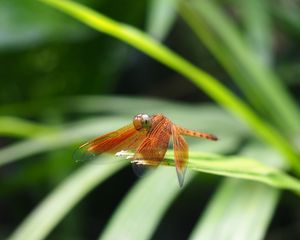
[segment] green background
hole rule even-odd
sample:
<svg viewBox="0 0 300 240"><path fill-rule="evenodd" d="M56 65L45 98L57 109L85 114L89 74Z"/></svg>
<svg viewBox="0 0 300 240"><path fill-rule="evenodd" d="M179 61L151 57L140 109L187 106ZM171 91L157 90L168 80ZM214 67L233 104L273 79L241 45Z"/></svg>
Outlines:
<svg viewBox="0 0 300 240"><path fill-rule="evenodd" d="M0 180L0 239L246 239L296 239L299 235L299 176L300 171L299 142L299 87L300 67L299 43L300 31L299 4L296 0L258 1L193 1L152 0L146 1L123 0L119 1L76 1L108 17L99 21L89 17L95 15L80 6L54 0L34 1L26 0L18 1L2 0L0 4ZM184 187L180 190L177 181L174 167L160 167L140 178L136 177L127 161L115 161L115 157L104 155L95 161L76 163L72 158L73 152L85 141L128 124L134 115L141 112L150 113L163 113L176 123L191 129L213 133L221 139L217 143L187 137L190 149L190 163ZM173 159L171 150L166 158Z"/></svg>

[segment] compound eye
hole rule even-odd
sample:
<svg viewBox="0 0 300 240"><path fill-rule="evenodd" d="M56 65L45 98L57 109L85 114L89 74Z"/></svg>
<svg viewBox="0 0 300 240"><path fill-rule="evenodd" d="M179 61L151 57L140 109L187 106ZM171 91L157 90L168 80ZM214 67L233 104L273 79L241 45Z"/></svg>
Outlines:
<svg viewBox="0 0 300 240"><path fill-rule="evenodd" d="M151 117L149 115L145 114L143 114L142 117L142 127L146 129L150 128L151 126Z"/></svg>
<svg viewBox="0 0 300 240"><path fill-rule="evenodd" d="M151 126L151 117L147 114L139 114L135 116L133 120L133 124L136 130L147 129L149 129Z"/></svg>

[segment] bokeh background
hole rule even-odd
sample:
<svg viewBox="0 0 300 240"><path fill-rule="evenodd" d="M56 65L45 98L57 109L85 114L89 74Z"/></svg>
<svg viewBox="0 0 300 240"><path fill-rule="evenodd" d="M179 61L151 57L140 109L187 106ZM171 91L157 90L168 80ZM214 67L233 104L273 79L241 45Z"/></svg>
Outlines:
<svg viewBox="0 0 300 240"><path fill-rule="evenodd" d="M156 61L125 43L90 28L69 16L38 1L23 0L19 1L1 0L0 5L0 77L1 81L0 100L0 162L0 238L4 239L11 235L38 205L53 191L87 164L77 163L71 158L74 151L82 142L129 123L134 115L140 112L163 112L175 122L190 128L214 133L222 138L220 143L201 142L197 145L198 140L190 139L191 149L226 154L246 154L245 147L250 142L260 146L266 146L257 140L244 122L217 105L209 96L185 77ZM245 93L232 79L249 76L241 62L230 53L230 49L217 34L211 39L205 37L205 31L212 31L214 25L207 20L202 27L202 39L195 34L187 16L191 14L183 5L176 6L176 1L143 0L101 1L78 1L120 22L126 23L145 32L216 78L244 100L249 101ZM300 52L300 6L298 0L257 1L213 0L214 8L228 19L245 44L254 53L257 60L271 69L285 87L284 89L295 102L299 102ZM104 181L90 188L74 206L67 210L64 216L45 238L50 239L96 239L104 231L119 232L118 228L107 227L116 211L140 181L148 181L135 176L129 165L114 173ZM220 192L218 188L225 184L223 177L206 174L189 175L184 189L178 189L175 169L170 169L170 178L162 178L152 182L151 193L162 181L173 190L171 198L163 199L164 192L153 193L165 205L147 238L156 239L188 239L193 231L195 240L197 222L203 220L208 207ZM259 211L246 221L248 228L258 228L259 235L249 232L248 238L232 238L239 231L233 229L227 239L297 239L300 233L300 217L299 198L294 194L287 192L271 191L268 187L262 195L251 202L246 198L240 201L246 207L223 215L223 227L241 222L248 206L256 206L250 212ZM271 196L268 213L260 215L259 209L263 208L257 200L263 201L267 195ZM246 189L245 194L255 193L255 184L245 181ZM146 205L142 216L146 219L153 205ZM127 216L129 223L136 222L130 217L133 211L128 205ZM107 168L107 165L95 164L92 168ZM251 156L262 156L262 152L252 151ZM241 71L247 76L238 75L232 66ZM66 192L61 201L73 196ZM257 219L257 224L248 224L251 219ZM211 223L209 229L213 232L218 232ZM43 228L43 219L35 227ZM219 237L205 239L226 239L223 235ZM131 225L130 231L140 231ZM213 41L219 49L209 45ZM228 203L223 198L223 208ZM233 221L225 224L227 218ZM144 219L135 219L138 223ZM44 219L49 217L45 212ZM78 184L78 188L86 187ZM261 217L266 221L260 222Z"/></svg>

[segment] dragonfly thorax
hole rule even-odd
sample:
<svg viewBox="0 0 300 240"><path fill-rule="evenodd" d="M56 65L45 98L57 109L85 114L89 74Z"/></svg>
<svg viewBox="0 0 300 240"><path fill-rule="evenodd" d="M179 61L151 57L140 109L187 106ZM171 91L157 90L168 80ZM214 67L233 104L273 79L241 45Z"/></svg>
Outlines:
<svg viewBox="0 0 300 240"><path fill-rule="evenodd" d="M140 114L136 115L133 119L133 124L135 128L135 129L139 131L145 129L143 130L148 130L150 128L152 124L152 120L150 115L146 114Z"/></svg>

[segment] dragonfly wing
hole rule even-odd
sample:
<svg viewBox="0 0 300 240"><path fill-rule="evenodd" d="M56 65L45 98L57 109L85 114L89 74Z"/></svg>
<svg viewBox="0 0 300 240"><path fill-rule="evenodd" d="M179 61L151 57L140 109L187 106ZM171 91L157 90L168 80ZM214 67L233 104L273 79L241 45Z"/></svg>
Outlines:
<svg viewBox="0 0 300 240"><path fill-rule="evenodd" d="M168 147L169 142L171 134L170 131L170 124L167 122L163 121L153 127L149 132L148 132L146 137L142 143L141 143L136 152L134 156L134 160L136 160L139 162L143 162L147 165L151 165L156 166L163 160ZM139 160L143 160L144 161L139 161Z"/></svg>
<svg viewBox="0 0 300 240"><path fill-rule="evenodd" d="M184 138L180 135L178 130L174 124L172 127L173 143L174 155L176 168L179 184L181 188L183 186L184 178L186 170L188 159L188 145Z"/></svg>
<svg viewBox="0 0 300 240"><path fill-rule="evenodd" d="M79 147L79 149L75 152L74 157L75 161L89 160L94 158L101 153L106 152L114 154L123 150L125 151L130 150L135 150L146 137L146 133L136 130L132 124L130 124L120 129L106 134L88 142Z"/></svg>

